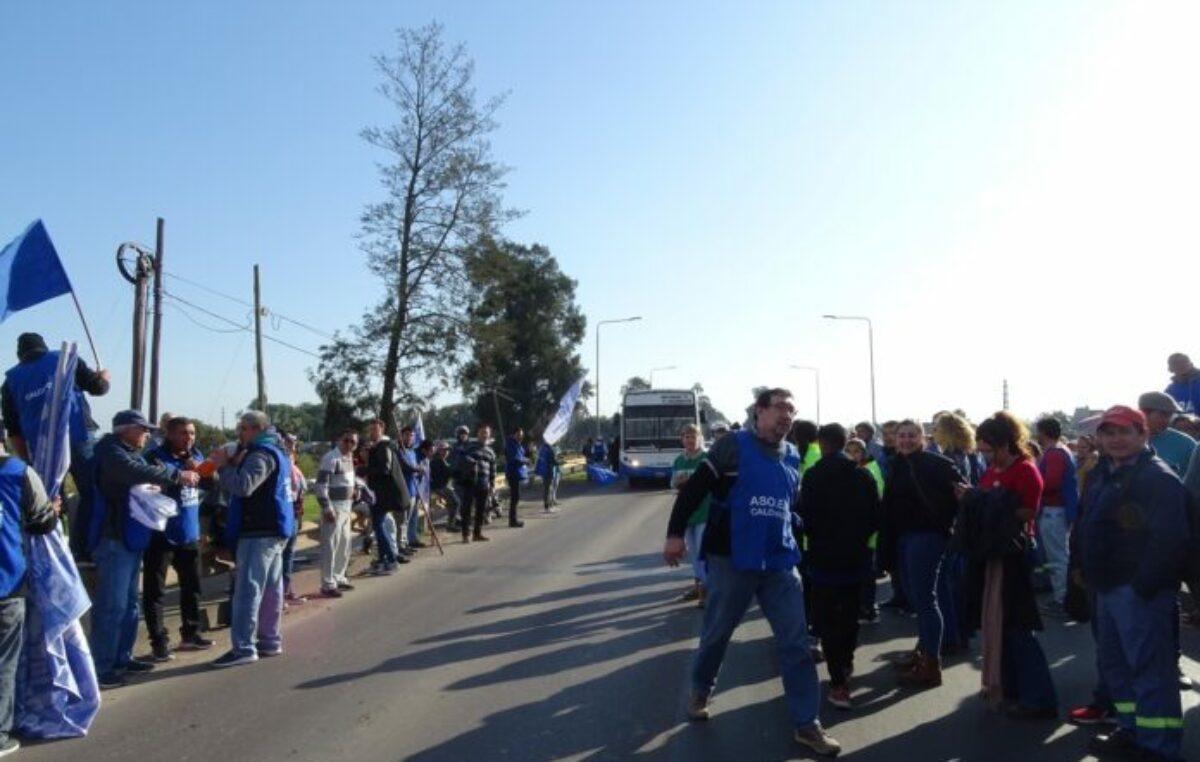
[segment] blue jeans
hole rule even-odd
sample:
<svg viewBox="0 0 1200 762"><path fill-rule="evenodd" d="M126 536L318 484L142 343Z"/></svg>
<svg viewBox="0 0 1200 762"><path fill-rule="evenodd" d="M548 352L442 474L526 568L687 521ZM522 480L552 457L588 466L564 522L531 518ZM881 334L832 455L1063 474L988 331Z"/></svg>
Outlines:
<svg viewBox="0 0 1200 762"><path fill-rule="evenodd" d="M1176 613L1176 591L1168 589L1160 591L1148 600L1141 597L1128 585L1096 593L1097 657L1102 683L1110 691L1120 726L1133 733L1137 744L1170 759L1181 759L1182 729L1182 710L1178 684L1174 621Z"/></svg>
<svg viewBox="0 0 1200 762"><path fill-rule="evenodd" d="M92 554L96 566L97 582L91 617L90 647L98 676L106 676L120 671L132 658L132 650L136 641L139 613L139 573L142 556L141 552L129 551L122 540L102 538Z"/></svg>
<svg viewBox="0 0 1200 762"><path fill-rule="evenodd" d="M1058 704L1055 688L1044 652L1032 631L1005 627L1002 634L1001 681L1005 699L1017 702L1025 706L1040 709L1056 709Z"/></svg>
<svg viewBox="0 0 1200 762"><path fill-rule="evenodd" d="M1045 560L1055 601L1061 605L1065 600L1067 587L1068 551L1068 528L1064 508L1047 506L1039 511L1037 523L1039 535L1045 555Z"/></svg>
<svg viewBox="0 0 1200 762"><path fill-rule="evenodd" d="M755 598L770 625L775 638L786 700L791 719L797 728L807 728L816 721L819 707L819 689L816 668L811 658L802 586L797 571L742 571L735 569L728 557L710 555L707 559L707 600L699 646L692 667L692 690L707 696L712 693L729 642L734 631Z"/></svg>
<svg viewBox="0 0 1200 762"><path fill-rule="evenodd" d="M943 617L943 642L952 645L965 645L968 638L964 627L965 613L962 609L963 598L962 593L962 586L965 569L965 556L955 551L949 550L943 555L941 568L938 578L937 601Z"/></svg>
<svg viewBox="0 0 1200 762"><path fill-rule="evenodd" d="M939 657L944 624L937 593L939 572L946 547L946 538L938 532L908 532L900 535L898 542L898 561L902 568L901 580L905 588L905 597L918 615L918 646L924 655L935 658Z"/></svg>
<svg viewBox="0 0 1200 762"><path fill-rule="evenodd" d="M396 562L395 554L392 548L392 542L386 531L386 520L390 514L384 510L372 509L371 516L372 526L375 537L375 543L377 547L378 562L383 564Z"/></svg>
<svg viewBox="0 0 1200 762"><path fill-rule="evenodd" d="M417 502L416 498L414 498L413 504L410 510L407 525L407 543L410 547L419 541L419 534L421 514Z"/></svg>
<svg viewBox="0 0 1200 762"><path fill-rule="evenodd" d="M685 543L692 559L693 577L702 584L706 584L706 576L705 561L700 558L702 539L707 523L700 523L695 525L688 525L685 534Z"/></svg>
<svg viewBox="0 0 1200 762"><path fill-rule="evenodd" d="M242 654L254 654L258 649L269 650L278 649L281 645L280 621L282 616L282 555L285 542L280 536L246 537L238 540L235 569L236 579L231 609L231 636L232 650Z"/></svg>
<svg viewBox="0 0 1200 762"><path fill-rule="evenodd" d="M13 728L15 707L16 677L23 644L23 626L25 615L25 598L16 597L0 601L0 745L5 743Z"/></svg>
<svg viewBox="0 0 1200 762"><path fill-rule="evenodd" d="M285 542L282 553L282 580L284 594L291 593L291 580L294 568L294 555L297 538L297 534L293 534Z"/></svg>

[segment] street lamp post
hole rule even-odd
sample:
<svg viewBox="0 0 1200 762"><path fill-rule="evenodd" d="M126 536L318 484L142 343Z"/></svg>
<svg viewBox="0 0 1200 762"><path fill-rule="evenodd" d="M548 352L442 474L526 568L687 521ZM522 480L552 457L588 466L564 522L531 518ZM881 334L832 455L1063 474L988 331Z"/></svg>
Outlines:
<svg viewBox="0 0 1200 762"><path fill-rule="evenodd" d="M877 426L875 379L873 340L873 325L870 317L858 316L850 316L832 315L826 314L822 318L834 320L846 320L861 321L866 323L868 327L870 374L871 403L872 417L872 423Z"/></svg>
<svg viewBox="0 0 1200 762"><path fill-rule="evenodd" d="M663 367L652 368L650 372L649 379L650 386L653 390L654 384L653 380L655 371L664 371L673 370L677 369L677 366L661 366Z"/></svg>
<svg viewBox="0 0 1200 762"><path fill-rule="evenodd" d="M819 424L821 420L820 403L820 373L818 368L814 366L807 366L791 364L790 369L812 371L814 374L815 383L816 421Z"/></svg>
<svg viewBox="0 0 1200 762"><path fill-rule="evenodd" d="M600 436L600 330L603 325L611 324L632 322L641 320L641 316L628 317L628 318L599 321L596 325L596 437Z"/></svg>

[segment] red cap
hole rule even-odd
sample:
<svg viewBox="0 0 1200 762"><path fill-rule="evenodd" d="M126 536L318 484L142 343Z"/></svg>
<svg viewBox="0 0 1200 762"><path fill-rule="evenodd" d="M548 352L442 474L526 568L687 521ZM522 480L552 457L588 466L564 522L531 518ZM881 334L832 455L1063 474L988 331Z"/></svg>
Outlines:
<svg viewBox="0 0 1200 762"><path fill-rule="evenodd" d="M1117 405L1109 408L1102 416L1098 428L1101 428L1107 424L1133 427L1140 432L1145 432L1147 428L1147 419L1141 411L1122 405Z"/></svg>

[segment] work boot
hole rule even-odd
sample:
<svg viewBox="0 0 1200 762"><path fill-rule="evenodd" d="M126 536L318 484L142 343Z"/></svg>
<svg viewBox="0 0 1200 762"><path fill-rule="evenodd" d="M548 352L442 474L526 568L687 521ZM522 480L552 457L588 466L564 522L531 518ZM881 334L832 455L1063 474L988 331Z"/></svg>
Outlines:
<svg viewBox="0 0 1200 762"><path fill-rule="evenodd" d="M796 729L794 733L794 739L799 743L807 747L820 756L836 757L841 752L842 748L840 743L826 732L819 722L815 722L804 729Z"/></svg>
<svg viewBox="0 0 1200 762"><path fill-rule="evenodd" d="M486 537L480 531L476 531L473 535L472 540L475 542L485 542L490 540L490 538Z"/></svg>
<svg viewBox="0 0 1200 762"><path fill-rule="evenodd" d="M708 720L710 716L709 709L709 695L698 691L692 693L690 697L687 712L690 719L694 721L704 721Z"/></svg>
<svg viewBox="0 0 1200 762"><path fill-rule="evenodd" d="M894 660L892 664L894 670L898 672L905 672L910 671L915 663L922 657L922 653L919 648L915 648L910 652L903 654Z"/></svg>
<svg viewBox="0 0 1200 762"><path fill-rule="evenodd" d="M942 676L940 663L937 657L921 655L908 671L901 672L898 676L898 682L903 686L919 688L928 688L942 686Z"/></svg>

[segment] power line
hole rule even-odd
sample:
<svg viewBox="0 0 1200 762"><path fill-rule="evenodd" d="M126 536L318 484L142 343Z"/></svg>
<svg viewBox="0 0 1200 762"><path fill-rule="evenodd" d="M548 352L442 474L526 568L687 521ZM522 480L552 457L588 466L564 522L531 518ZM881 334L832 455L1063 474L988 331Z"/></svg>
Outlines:
<svg viewBox="0 0 1200 762"><path fill-rule="evenodd" d="M253 304L234 296L172 273L164 271L164 274L176 280L238 304L253 309ZM267 307L267 313L278 320L290 323L331 341L335 341L337 337L325 331L271 309ZM276 323L276 330L279 330Z"/></svg>
<svg viewBox="0 0 1200 762"><path fill-rule="evenodd" d="M169 306L173 307L182 315L192 323L198 327L211 332L225 334L231 334L238 333L248 328L248 326L225 329L223 328L216 328L205 324L197 320L182 306L173 302L168 302Z"/></svg>
<svg viewBox="0 0 1200 762"><path fill-rule="evenodd" d="M251 332L254 330L248 326L239 324L233 320L195 304L172 293L164 291L164 296L232 326L239 331ZM322 356L318 354L271 336L263 335L264 339L320 360Z"/></svg>

